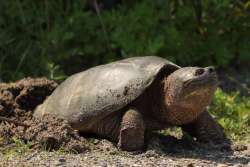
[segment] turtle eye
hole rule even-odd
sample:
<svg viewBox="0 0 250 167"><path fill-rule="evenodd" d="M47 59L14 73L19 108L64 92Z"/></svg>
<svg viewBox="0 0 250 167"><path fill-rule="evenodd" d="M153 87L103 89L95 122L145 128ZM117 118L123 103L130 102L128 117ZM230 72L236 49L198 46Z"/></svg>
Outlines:
<svg viewBox="0 0 250 167"><path fill-rule="evenodd" d="M203 74L205 71L203 68L198 68L200 69L195 70L195 76L199 76Z"/></svg>
<svg viewBox="0 0 250 167"><path fill-rule="evenodd" d="M208 72L211 73L215 72L215 71L214 67L208 67Z"/></svg>

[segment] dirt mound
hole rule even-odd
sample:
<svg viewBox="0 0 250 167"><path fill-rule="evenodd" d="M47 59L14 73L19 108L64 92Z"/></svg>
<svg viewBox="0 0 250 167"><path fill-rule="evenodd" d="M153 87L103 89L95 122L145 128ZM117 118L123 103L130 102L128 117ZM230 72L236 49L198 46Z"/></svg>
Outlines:
<svg viewBox="0 0 250 167"><path fill-rule="evenodd" d="M25 142L32 142L35 147L42 147L48 149L58 149L62 147L66 150L70 151L81 152L87 149L86 144L86 140L83 138L78 136L77 132L73 130L67 122L50 116L45 116L42 118L34 118L32 115L34 110L36 106L42 103L53 91L57 87L57 83L44 78L33 79L31 78L26 78L21 80L14 83L0 83L0 120L2 120L0 124L0 136L2 140L1 145L12 144L16 138Z"/></svg>
<svg viewBox="0 0 250 167"><path fill-rule="evenodd" d="M43 102L47 96L49 96L57 86L57 83L53 81L48 80L45 78L31 79L33 78L26 78L21 80L14 83L0 83L0 115L3 116L14 117L27 115L29 110L34 110L35 107Z"/></svg>

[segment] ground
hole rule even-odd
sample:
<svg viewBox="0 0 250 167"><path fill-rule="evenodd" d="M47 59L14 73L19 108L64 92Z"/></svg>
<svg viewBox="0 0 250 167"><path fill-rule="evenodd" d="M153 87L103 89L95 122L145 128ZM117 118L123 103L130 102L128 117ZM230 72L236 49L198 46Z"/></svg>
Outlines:
<svg viewBox="0 0 250 167"><path fill-rule="evenodd" d="M147 142L147 146L142 152L125 152L117 149L114 144L104 139L99 139L81 136L68 125L65 121L47 116L42 119L36 119L32 117L33 110L39 104L57 87L56 83L45 78L33 79L29 77L14 83L4 84L0 84L0 116L6 117L10 120L1 121L0 136L0 166L186 166L190 167L195 166L250 166L250 141L245 141L239 145L235 143L231 150L226 149L221 146L215 146L212 144L203 144L191 141L188 137L181 138L177 135L170 135L164 132L160 133L151 133Z"/></svg>
<svg viewBox="0 0 250 167"><path fill-rule="evenodd" d="M119 150L110 142L104 139L92 141L94 144L90 149L81 154L67 153L63 151L56 151L50 152L46 151L32 150L27 151L23 154L18 153L9 155L2 155L0 159L0 165L3 166L69 166L140 166L174 166L172 167L185 166L189 167L198 166L208 167L217 166L223 167L232 166L238 167L243 166L250 166L250 142L247 148L235 148L234 152L221 151L215 148L209 148L205 146L187 144L183 141L154 134L154 136L148 144L148 148L142 152L124 152ZM167 141L169 141L167 145ZM235 151L240 150L242 151Z"/></svg>

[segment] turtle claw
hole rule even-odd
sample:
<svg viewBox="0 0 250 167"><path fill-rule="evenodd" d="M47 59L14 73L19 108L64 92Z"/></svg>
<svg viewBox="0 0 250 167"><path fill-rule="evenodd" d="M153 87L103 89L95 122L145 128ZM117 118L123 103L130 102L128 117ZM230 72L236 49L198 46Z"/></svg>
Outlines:
<svg viewBox="0 0 250 167"><path fill-rule="evenodd" d="M124 129L122 130L121 130L120 134L120 138L118 144L118 148L122 150L129 151L133 151L142 150L144 145L144 136L140 136L136 135L138 131L139 130L133 129Z"/></svg>

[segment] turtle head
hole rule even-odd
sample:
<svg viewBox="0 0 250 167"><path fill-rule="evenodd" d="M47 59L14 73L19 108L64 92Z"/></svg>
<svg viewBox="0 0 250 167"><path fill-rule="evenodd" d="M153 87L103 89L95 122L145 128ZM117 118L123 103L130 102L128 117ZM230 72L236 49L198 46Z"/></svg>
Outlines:
<svg viewBox="0 0 250 167"><path fill-rule="evenodd" d="M198 115L205 110L206 106L210 104L215 91L218 84L217 76L214 67L207 67L203 68L197 67L185 67L177 70L168 76L164 81L164 102L166 109L166 117L167 121L173 124L177 124L178 125L187 123L192 121L197 118Z"/></svg>

